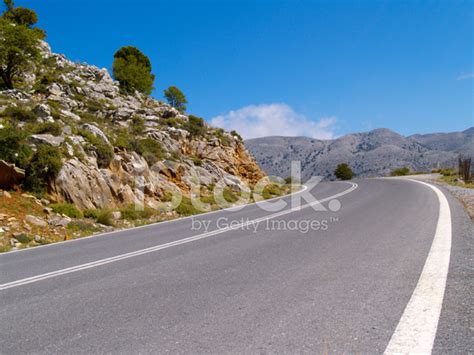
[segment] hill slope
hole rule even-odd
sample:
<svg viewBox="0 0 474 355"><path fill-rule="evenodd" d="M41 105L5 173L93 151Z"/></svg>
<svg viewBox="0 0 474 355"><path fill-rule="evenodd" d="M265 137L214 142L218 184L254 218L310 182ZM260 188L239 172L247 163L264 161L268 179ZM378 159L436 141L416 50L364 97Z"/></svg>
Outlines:
<svg viewBox="0 0 474 355"><path fill-rule="evenodd" d="M128 95L121 93L118 83L112 80L107 70L70 61L62 55L52 53L48 45L42 42L42 61L35 71L24 76L24 81L20 89L0 91L0 128L9 127L24 133L24 145L35 151L44 145L56 148L61 154L62 166L57 176L46 189L50 198L59 202L71 202L81 209L110 208L132 204L138 199L152 207L166 199L166 193L173 189L173 184L188 195L190 187L189 182L192 176L199 177L204 186L210 188L220 179L225 178L228 183L237 185L243 182L254 182L265 175L246 150L239 137L209 126L201 119L184 114L168 105L140 94ZM9 158L0 154L0 160ZM26 164L26 172L31 167Z"/></svg>
<svg viewBox="0 0 474 355"><path fill-rule="evenodd" d="M333 177L332 173L337 165L342 162L348 163L358 176L379 176L388 174L392 169L406 166L415 171L428 171L439 166L453 166L459 153L474 155L474 128L462 132L419 135L405 137L388 129L378 129L368 132L351 134L332 140L320 140L303 137L268 137L253 139L245 141L245 145L254 156L259 164L268 174L284 177L290 176L290 163L294 160L301 161L303 178L306 179L313 175L321 175L327 177Z"/></svg>

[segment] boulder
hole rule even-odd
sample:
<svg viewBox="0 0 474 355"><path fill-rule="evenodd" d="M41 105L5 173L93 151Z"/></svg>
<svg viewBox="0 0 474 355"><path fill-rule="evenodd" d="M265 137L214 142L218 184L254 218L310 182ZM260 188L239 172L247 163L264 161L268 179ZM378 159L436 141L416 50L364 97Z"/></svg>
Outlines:
<svg viewBox="0 0 474 355"><path fill-rule="evenodd" d="M59 214L48 219L48 224L57 227L65 227L71 222L71 218L67 217L60 216Z"/></svg>
<svg viewBox="0 0 474 355"><path fill-rule="evenodd" d="M4 197L9 199L11 198L11 194L7 191L0 191L0 197Z"/></svg>
<svg viewBox="0 0 474 355"><path fill-rule="evenodd" d="M83 125L82 128L92 134L96 137L102 140L105 144L110 145L110 143L107 137L101 129L96 126L95 125L86 123L86 124Z"/></svg>
<svg viewBox="0 0 474 355"><path fill-rule="evenodd" d="M122 216L121 212L119 211L115 211L111 213L113 219L115 220L119 220Z"/></svg>
<svg viewBox="0 0 474 355"><path fill-rule="evenodd" d="M33 113L39 118L44 119L51 117L51 110L49 106L45 104L39 104L33 109Z"/></svg>
<svg viewBox="0 0 474 355"><path fill-rule="evenodd" d="M30 136L29 140L33 143L38 145L45 144L57 147L61 145L64 141L64 137L58 136L54 136L50 134L36 134L31 136Z"/></svg>
<svg viewBox="0 0 474 355"><path fill-rule="evenodd" d="M60 114L67 118L69 118L73 120L74 121L79 122L81 120L80 116L77 115L67 110L62 110L61 109Z"/></svg>
<svg viewBox="0 0 474 355"><path fill-rule="evenodd" d="M47 225L47 223L42 219L38 217L31 215L26 215L25 217L25 221L30 224L39 227L46 227Z"/></svg>
<svg viewBox="0 0 474 355"><path fill-rule="evenodd" d="M88 209L112 207L116 207L116 201L108 185L106 180L100 170L95 166L84 164L76 158L74 158L67 161L63 166L55 181L54 186L58 200L65 201L69 201L73 203L80 209Z"/></svg>
<svg viewBox="0 0 474 355"><path fill-rule="evenodd" d="M25 171L17 167L13 164L8 163L3 160L0 160L0 188L7 189L13 187L14 185L18 185L24 180L25 176ZM8 197L9 193L5 194L6 190L3 195Z"/></svg>

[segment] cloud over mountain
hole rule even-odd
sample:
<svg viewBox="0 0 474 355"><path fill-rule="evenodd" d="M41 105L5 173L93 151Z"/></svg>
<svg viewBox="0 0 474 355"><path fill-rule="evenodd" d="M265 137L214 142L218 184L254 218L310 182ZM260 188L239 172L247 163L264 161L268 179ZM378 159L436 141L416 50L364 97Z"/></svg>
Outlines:
<svg viewBox="0 0 474 355"><path fill-rule="evenodd" d="M215 117L211 119L211 124L229 130L235 130L246 139L270 136L307 136L319 139L331 139L335 137L334 128L336 121L336 117L324 117L316 121L310 119L305 116L294 111L289 105L281 103L271 103L273 104L250 105Z"/></svg>

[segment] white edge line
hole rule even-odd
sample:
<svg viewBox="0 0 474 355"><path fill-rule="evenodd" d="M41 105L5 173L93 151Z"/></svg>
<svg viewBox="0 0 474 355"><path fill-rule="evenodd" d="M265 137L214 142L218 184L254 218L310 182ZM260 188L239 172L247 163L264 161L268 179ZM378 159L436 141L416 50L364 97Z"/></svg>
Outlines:
<svg viewBox="0 0 474 355"><path fill-rule="evenodd" d="M350 181L351 187L339 193L300 207L296 207L242 223L228 227L190 237L175 241L123 254L63 269L27 278L9 282L0 285L0 291L32 283L70 273L92 268L125 259L157 251L179 245L188 243L233 230L280 216L305 209L314 205L318 205L322 203L345 195L355 190L359 185Z"/></svg>
<svg viewBox="0 0 474 355"><path fill-rule="evenodd" d="M143 225L129 228L119 229L113 231L95 234L70 240L60 241L44 245L39 245L37 246L0 253L0 257L10 255L14 253L24 252L41 249L42 248L58 246L63 245L66 243L77 242L88 239L110 235L128 231L153 227L153 226L176 222L192 218L203 216L220 212L231 211L235 209L245 208L245 207L285 198L302 193L309 188L305 185L301 185L303 188L297 191L283 196L279 196L266 200L264 200L247 204L239 205L193 215L181 217L177 218Z"/></svg>
<svg viewBox="0 0 474 355"><path fill-rule="evenodd" d="M427 258L415 289L390 340L383 354L406 354L410 353L427 354L431 353L436 335L444 297L449 268L452 237L451 212L447 198L440 189L430 184L414 179L403 178L400 180L407 180L428 186L436 193L439 201L439 215L434 238Z"/></svg>

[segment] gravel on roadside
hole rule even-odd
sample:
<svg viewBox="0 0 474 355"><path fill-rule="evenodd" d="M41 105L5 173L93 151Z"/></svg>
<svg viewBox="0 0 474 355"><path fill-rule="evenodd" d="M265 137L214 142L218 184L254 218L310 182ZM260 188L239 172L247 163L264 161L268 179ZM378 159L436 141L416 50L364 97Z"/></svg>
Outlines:
<svg viewBox="0 0 474 355"><path fill-rule="evenodd" d="M474 220L474 189L469 188L465 188L458 186L454 186L446 183L440 180L441 174L425 174L419 175L407 176L407 177L420 180L441 186L447 190L459 200L460 200L466 209L470 217L470 218Z"/></svg>

